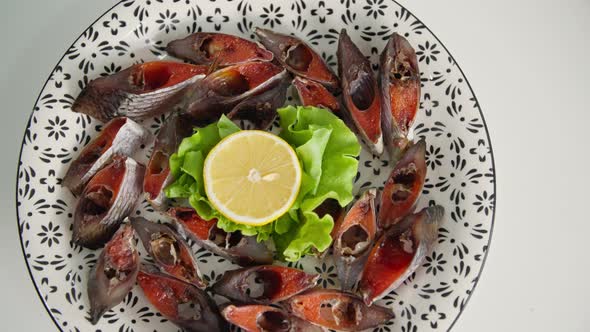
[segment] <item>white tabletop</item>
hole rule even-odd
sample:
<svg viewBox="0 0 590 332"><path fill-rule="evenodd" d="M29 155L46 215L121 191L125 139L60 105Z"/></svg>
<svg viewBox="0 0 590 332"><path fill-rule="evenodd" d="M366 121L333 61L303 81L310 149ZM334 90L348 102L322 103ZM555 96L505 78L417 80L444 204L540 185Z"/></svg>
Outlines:
<svg viewBox="0 0 590 332"><path fill-rule="evenodd" d="M444 1L402 0L403 4L425 23L445 44L465 72L480 102L489 128L496 159L497 187L497 213L490 253L482 276L473 296L453 331L588 331L590 327L590 257L590 219L587 204L590 186L589 165L590 84L586 81L590 74L590 2L586 0L553 1L547 0L495 1L449 0ZM1 254L0 312L5 331L56 331L35 291L23 262L16 225L14 193L18 151L28 115L44 82L63 52L92 21L116 2L112 0L93 1L65 0L39 1L3 1L0 5L0 30L2 45L0 57L0 100L3 104L0 137L4 161L0 163L2 178L0 193L2 220L0 224Z"/></svg>

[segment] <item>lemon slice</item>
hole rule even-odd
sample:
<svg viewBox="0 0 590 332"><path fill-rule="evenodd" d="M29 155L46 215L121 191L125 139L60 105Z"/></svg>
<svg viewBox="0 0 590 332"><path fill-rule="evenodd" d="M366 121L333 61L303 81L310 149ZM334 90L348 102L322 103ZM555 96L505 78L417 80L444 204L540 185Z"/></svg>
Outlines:
<svg viewBox="0 0 590 332"><path fill-rule="evenodd" d="M255 226L264 225L276 219L287 212L294 202L298 194L301 182L301 169L296 153L289 144L277 136L267 132L255 130L243 130L226 137L213 148L205 159L203 172L205 189L208 198L212 205L224 216L235 222Z"/></svg>

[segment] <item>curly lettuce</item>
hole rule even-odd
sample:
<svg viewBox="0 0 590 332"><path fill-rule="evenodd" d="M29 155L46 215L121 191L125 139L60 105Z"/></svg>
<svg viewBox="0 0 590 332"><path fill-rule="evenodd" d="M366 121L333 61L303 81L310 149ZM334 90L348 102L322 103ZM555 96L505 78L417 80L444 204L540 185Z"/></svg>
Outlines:
<svg viewBox="0 0 590 332"><path fill-rule="evenodd" d="M183 140L177 152L170 157L170 167L175 181L167 187L165 193L170 198L187 198L190 204L202 218L209 220L213 218L218 218L218 226L228 232L239 231L248 236L257 236L258 241L273 239L279 258L288 261L296 261L313 250L321 252L327 249L331 243L330 233L334 225L334 221L330 215L320 217L313 211L327 199L334 199L342 206L346 206L353 198L352 191L353 183L358 167L358 157L361 148L356 136L338 117L326 110L313 107L298 107L288 106L278 110L281 131L279 135L295 149L303 170L301 187L296 201L287 213L275 221L264 226L251 226L235 223L222 215L212 207L205 194L203 183L203 161L210 151L221 139L241 129L223 115L218 122L205 127L197 129L193 135Z"/></svg>

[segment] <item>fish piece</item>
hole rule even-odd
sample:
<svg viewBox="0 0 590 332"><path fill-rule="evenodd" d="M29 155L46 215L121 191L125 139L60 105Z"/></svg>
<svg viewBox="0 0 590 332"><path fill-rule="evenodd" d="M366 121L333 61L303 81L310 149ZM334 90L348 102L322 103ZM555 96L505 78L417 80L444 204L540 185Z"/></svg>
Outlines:
<svg viewBox="0 0 590 332"><path fill-rule="evenodd" d="M233 300L245 303L251 303L268 304L280 302L294 295L302 292L315 286L320 275L307 274L303 271L296 269L287 267L271 265L254 266L225 272L223 276L213 287L213 291L218 294Z"/></svg>
<svg viewBox="0 0 590 332"><path fill-rule="evenodd" d="M151 139L151 134L143 127L129 119L121 117L112 120L106 124L98 136L93 140L84 148L76 159L72 161L68 170L63 179L63 185L70 189L73 194L77 196L83 191L84 187L87 183L98 171L111 162L112 158L117 155L126 156L130 156L138 150L140 146Z"/></svg>
<svg viewBox="0 0 590 332"><path fill-rule="evenodd" d="M440 206L434 206L423 209L416 214L410 215L387 231L377 240L370 253L361 277L359 288L365 303L369 305L386 295L399 286L421 265L423 260L436 241L438 234L438 227L444 217L444 208Z"/></svg>
<svg viewBox="0 0 590 332"><path fill-rule="evenodd" d="M336 199L328 198L313 210L321 220L326 214L331 216L335 226L332 228L331 235L332 240L334 239L335 233L334 231L337 225L342 222L345 214L345 208L341 207L339 203ZM330 247L322 252L321 252L314 247L311 251L310 255L313 255L321 259L323 259L326 255L332 251L332 247Z"/></svg>
<svg viewBox="0 0 590 332"><path fill-rule="evenodd" d="M359 331L375 327L388 321L394 318L394 314L390 309L375 305L369 307L357 296L350 293L342 292L336 290L316 288L307 292L294 296L285 302L286 306L293 315L319 326L339 331Z"/></svg>
<svg viewBox="0 0 590 332"><path fill-rule="evenodd" d="M342 289L347 290L351 289L358 280L359 276L376 236L377 229L375 203L376 189L372 188L364 192L360 198L355 202L340 224L335 225L334 248L334 259Z"/></svg>
<svg viewBox="0 0 590 332"><path fill-rule="evenodd" d="M90 272L87 288L90 306L90 319L92 324L96 324L103 314L115 306L123 300L127 294L134 286L139 269L139 255L136 247L133 228L130 225L126 224L121 226L110 241L106 244L95 265Z"/></svg>
<svg viewBox="0 0 590 332"><path fill-rule="evenodd" d="M145 167L129 157L115 157L112 163L98 172L89 182L77 203L74 214L73 233L73 241L77 244L87 248L94 249L101 247L109 240L118 228L122 220L131 213L141 192L141 187Z"/></svg>
<svg viewBox="0 0 590 332"><path fill-rule="evenodd" d="M422 191L426 175L426 165L425 160L426 144L424 140L420 141L408 148L403 156L395 166L384 185L381 197L381 202L378 220L378 224L382 229L386 229L400 220L407 215L411 213Z"/></svg>
<svg viewBox="0 0 590 332"><path fill-rule="evenodd" d="M177 232L167 225L155 223L141 217L130 218L131 224L137 233L144 247L149 254L160 268L167 273L196 286L202 289L206 287L206 283L203 279L200 271L189 246L180 236Z"/></svg>
<svg viewBox="0 0 590 332"><path fill-rule="evenodd" d="M208 67L174 62L154 61L135 65L112 75L95 79L89 82L77 98L72 107L72 111L86 114L104 122L116 117L123 116L128 117L134 120L139 120L160 115L171 111L183 98L186 87L202 79L209 69Z"/></svg>
<svg viewBox="0 0 590 332"><path fill-rule="evenodd" d="M177 114L173 114L167 119L160 129L156 139L150 159L147 165L143 183L143 190L147 200L153 207L159 210L165 209L167 205L167 199L163 190L174 180L170 173L169 162L170 156L176 151L183 138L191 136L193 127L190 118Z"/></svg>
<svg viewBox="0 0 590 332"><path fill-rule="evenodd" d="M247 305L241 306L229 305L222 310L222 315L226 320L247 332L323 332L323 329L297 317L289 314L283 310L275 307L264 305Z"/></svg>
<svg viewBox="0 0 590 332"><path fill-rule="evenodd" d="M193 208L171 208L168 213L176 223L178 231L182 234L194 240L198 245L239 265L246 266L264 264L271 264L273 261L273 253L262 243L257 242L255 237L249 236L245 236L239 232L227 233L216 226L218 220L214 219L207 221L201 218Z"/></svg>
<svg viewBox="0 0 590 332"><path fill-rule="evenodd" d="M340 108L338 100L322 85L314 81L306 79L297 76L293 81L293 84L297 91L299 98L304 106L311 106L325 108L337 114Z"/></svg>
<svg viewBox="0 0 590 332"><path fill-rule="evenodd" d="M245 99L233 108L227 115L229 119L242 119L247 120L253 123L255 129L264 130L268 129L278 115L276 110L285 104L287 90L290 85L288 79L281 79L277 86L258 95Z"/></svg>
<svg viewBox="0 0 590 332"><path fill-rule="evenodd" d="M227 324L220 314L216 304L205 291L172 276L159 272L156 267L148 265L142 265L137 277L137 281L150 303L167 319L188 332L219 331L229 331Z"/></svg>
<svg viewBox="0 0 590 332"><path fill-rule="evenodd" d="M385 142L392 164L396 163L409 145L407 137L410 128L413 123L419 107L420 97L420 75L417 58L414 49L404 37L394 33L389 40L381 55L380 83L382 95L382 122Z"/></svg>
<svg viewBox="0 0 590 332"><path fill-rule="evenodd" d="M191 61L200 65L208 65L215 64L219 66L226 66L255 61L273 61L273 54L256 43L236 36L220 33L199 32L190 35L185 38L172 41L167 45L166 50L171 55L181 59Z"/></svg>
<svg viewBox="0 0 590 332"><path fill-rule="evenodd" d="M381 155L383 151L383 141L381 125L381 101L380 92L369 61L352 41L344 28L340 34L337 52L338 64L338 71L341 78L343 98L344 103L343 114L349 122L353 123L357 130L374 154Z"/></svg>
<svg viewBox="0 0 590 332"><path fill-rule="evenodd" d="M340 84L337 76L321 57L307 44L299 38L274 32L270 30L260 28L256 28L255 33L263 45L274 54L275 58L288 70L295 75L320 83L333 93L337 94L340 90Z"/></svg>
<svg viewBox="0 0 590 332"><path fill-rule="evenodd" d="M217 120L223 114L228 114L235 110L246 108L246 105L261 105L270 100L273 94L267 94L245 105L246 100L262 94L270 90L283 88L284 81L288 79L287 71L269 62L251 62L220 69L206 76L203 80L192 86L186 100L186 113L200 124L206 124ZM279 102L273 102L273 104L284 104L284 99Z"/></svg>
<svg viewBox="0 0 590 332"><path fill-rule="evenodd" d="M395 141L399 139L403 143L413 123L419 107L420 99L420 73L416 53L408 41L397 33L393 33L381 54L380 79L382 102L382 121L385 143L390 155L394 158L399 155L399 143Z"/></svg>

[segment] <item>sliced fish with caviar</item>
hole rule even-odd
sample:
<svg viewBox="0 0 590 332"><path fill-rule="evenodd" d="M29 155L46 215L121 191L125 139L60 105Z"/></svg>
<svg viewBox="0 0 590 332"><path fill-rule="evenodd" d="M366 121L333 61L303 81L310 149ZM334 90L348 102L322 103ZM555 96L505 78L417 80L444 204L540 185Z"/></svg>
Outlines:
<svg viewBox="0 0 590 332"><path fill-rule="evenodd" d="M174 40L167 45L166 50L171 55L181 59L190 61L196 64L203 65L211 65L226 66L255 61L273 61L273 54L256 43L236 36L221 33L199 32L190 35L182 39Z"/></svg>
<svg viewBox="0 0 590 332"><path fill-rule="evenodd" d="M402 158L398 161L385 183L381 196L381 202L378 219L378 224L380 228L385 229L390 227L412 212L419 197L422 191L426 176L426 165L425 161L426 145L425 140L421 140L407 149Z"/></svg>
<svg viewBox="0 0 590 332"><path fill-rule="evenodd" d="M300 318L308 321L318 326L338 331L361 331L367 329L376 327L394 318L394 313L389 309L377 305L369 306L365 305L362 299L353 294L330 289L314 289L292 297L285 302L285 305L292 314Z"/></svg>
<svg viewBox="0 0 590 332"><path fill-rule="evenodd" d="M302 292L315 286L319 278L319 275L313 275L297 269L287 267L271 265L258 266L228 271L222 277L213 287L214 292L233 300L244 303L254 303L267 304L280 302L294 295Z"/></svg>
<svg viewBox="0 0 590 332"><path fill-rule="evenodd" d="M284 310L276 307L264 305L245 305L241 306L229 305L222 310L222 316L229 322L239 327L246 332L324 332L324 329L290 314Z"/></svg>
<svg viewBox="0 0 590 332"><path fill-rule="evenodd" d="M106 244L95 265L90 272L87 288L90 306L90 319L92 324L96 324L105 312L120 303L134 286L139 269L139 255L137 250L134 236L135 232L129 224L123 224L114 235L112 239Z"/></svg>
<svg viewBox="0 0 590 332"><path fill-rule="evenodd" d="M124 116L135 120L139 120L157 116L170 112L183 100L187 87L202 79L210 67L173 62L155 61L135 65L112 75L95 79L89 82L77 98L72 107L72 111L86 114L101 121L106 122L115 117Z"/></svg>
<svg viewBox="0 0 590 332"><path fill-rule="evenodd" d="M201 124L207 124L218 120L221 115L231 113L234 118L238 115L244 115L243 109L248 109L255 112L246 115L263 123L268 123L267 117L276 117L276 110L266 106L266 103L282 106L286 95L283 91L289 76L285 70L269 62L250 62L220 69L209 74L203 79L189 89L189 93L185 97L186 114L191 116L195 121ZM261 113L256 113L256 109L261 109ZM276 89L280 91L274 93L270 92Z"/></svg>
<svg viewBox="0 0 590 332"><path fill-rule="evenodd" d="M159 271L156 267L149 265L142 265L137 278L137 282L148 300L164 317L183 329L188 332L229 331L227 324L220 314L216 304L207 293L191 284Z"/></svg>
<svg viewBox="0 0 590 332"><path fill-rule="evenodd" d="M63 179L63 185L70 189L75 195L79 195L83 191L84 187L97 172L111 162L114 156L131 156L145 143L151 139L151 134L143 127L131 120L123 117L119 117L112 120L106 124L98 136L87 145L76 159L72 161L66 174Z"/></svg>
<svg viewBox="0 0 590 332"><path fill-rule="evenodd" d="M444 209L440 206L434 206L423 209L416 214L408 216L381 235L372 249L365 265L359 285L359 289L366 304L370 305L401 285L422 263L425 257L437 240L439 226L444 216Z"/></svg>
<svg viewBox="0 0 590 332"><path fill-rule="evenodd" d="M337 52L338 64L338 71L341 79L342 91L342 96L344 103L343 114L348 121L353 123L357 130L373 153L377 155L381 155L383 151L383 140L381 124L381 100L379 88L371 67L370 63L364 55L350 38L344 29L340 33Z"/></svg>
<svg viewBox="0 0 590 332"><path fill-rule="evenodd" d="M305 79L297 76L292 83L296 90L303 106L311 106L328 109L337 115L341 107L340 106L337 98L321 84L311 80Z"/></svg>
<svg viewBox="0 0 590 332"><path fill-rule="evenodd" d="M333 249L335 262L342 289L347 290L351 289L358 280L361 271L365 261L375 239L377 228L375 203L376 189L369 189L363 193L361 197L354 203L342 221L335 224Z"/></svg>
<svg viewBox="0 0 590 332"><path fill-rule="evenodd" d="M193 208L172 208L168 212L175 222L178 228L179 232L194 240L197 244L212 252L229 260L236 264L243 266L270 264L273 262L273 254L264 243L257 242L255 237L251 236L245 236L239 231L228 233L217 227L217 220L213 219L208 221L201 218Z"/></svg>
<svg viewBox="0 0 590 332"><path fill-rule="evenodd" d="M381 55L380 76L380 81L382 100L382 121L385 144L392 159L396 161L403 150L408 133L415 119L420 103L420 72L415 51L407 40L395 32L389 39Z"/></svg>
<svg viewBox="0 0 590 332"><path fill-rule="evenodd" d="M176 114L172 114L164 123L158 132L150 159L147 165L143 183L143 190L147 200L154 207L159 210L165 209L167 205L167 199L163 190L174 180L170 173L169 162L170 156L176 151L183 138L191 136L193 127L189 118Z"/></svg>
<svg viewBox="0 0 590 332"><path fill-rule="evenodd" d="M122 220L132 212L141 193L141 187L145 167L129 157L115 157L112 163L98 172L90 181L82 193L77 203L74 214L73 231L73 241L77 244L92 249L100 248L108 241L119 227Z"/></svg>
<svg viewBox="0 0 590 332"><path fill-rule="evenodd" d="M167 273L203 289L207 283L203 280L196 261L189 246L174 229L167 225L155 223L141 217L130 218L131 223L148 254L153 258L157 266Z"/></svg>
<svg viewBox="0 0 590 332"><path fill-rule="evenodd" d="M275 59L279 61L286 69L297 76L317 82L321 84L334 93L338 93L340 89L338 77L336 75L325 62L319 54L313 50L310 46L300 39L293 36L277 33L267 29L256 28L255 33L264 46L275 55Z"/></svg>

